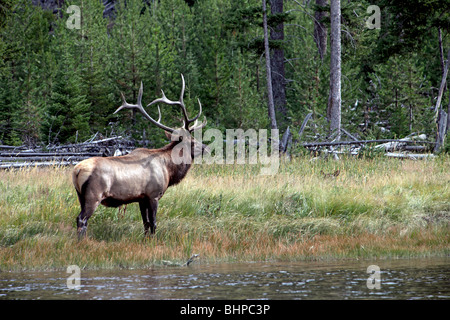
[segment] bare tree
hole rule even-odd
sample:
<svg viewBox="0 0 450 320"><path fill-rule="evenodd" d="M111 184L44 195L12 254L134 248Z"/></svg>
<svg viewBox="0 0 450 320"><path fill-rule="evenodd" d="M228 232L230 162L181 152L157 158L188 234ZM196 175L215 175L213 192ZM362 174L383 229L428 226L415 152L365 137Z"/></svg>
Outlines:
<svg viewBox="0 0 450 320"><path fill-rule="evenodd" d="M263 12L263 17L264 39L265 56L266 64L266 71L268 102L268 111L272 129L277 129L277 124L276 120L274 102L272 84L271 68L269 43L268 34L267 19L267 15L266 0L262 0Z"/></svg>
<svg viewBox="0 0 450 320"><path fill-rule="evenodd" d="M318 48L319 55L322 62L327 50L327 28L321 20L328 14L323 11L316 10L314 17L314 39ZM327 4L327 0L316 0L316 5L319 7L325 7Z"/></svg>
<svg viewBox="0 0 450 320"><path fill-rule="evenodd" d="M330 49L331 56L330 77L330 93L328 101L327 117L330 124L330 134L337 132L337 138L340 139L341 115L341 26L340 21L341 17L340 0L331 0L330 15L331 20Z"/></svg>
<svg viewBox="0 0 450 320"><path fill-rule="evenodd" d="M444 52L441 27L440 29L439 27L438 30L439 50L440 56L441 67L444 77L444 74L446 78L446 73L448 70L446 71L446 63L444 59ZM446 127L445 134L447 133L450 127L450 87L448 84L447 86L449 93L449 100L447 108L447 123ZM449 58L447 58L447 68L448 66L448 62ZM450 47L448 50L450 54Z"/></svg>
<svg viewBox="0 0 450 320"><path fill-rule="evenodd" d="M443 109L441 105L442 97L445 89L450 60L450 49L449 47L447 56L447 60L444 65L443 74L436 104L435 109L435 120L437 124L437 132L436 139L435 152L438 152L444 143L447 130L448 122L448 115ZM443 60L441 57L441 61ZM450 101L449 104L450 107Z"/></svg>
<svg viewBox="0 0 450 320"><path fill-rule="evenodd" d="M285 88L286 84L285 77L285 69L284 64L285 60L283 48L276 46L278 47L272 48L271 63L272 82L274 103L276 109L281 117L277 119L281 121L280 126L285 122L287 113L286 106L286 92ZM281 22L272 28L270 34L270 39L277 41L284 41L284 26L283 22ZM270 0L271 15L283 14L283 0Z"/></svg>

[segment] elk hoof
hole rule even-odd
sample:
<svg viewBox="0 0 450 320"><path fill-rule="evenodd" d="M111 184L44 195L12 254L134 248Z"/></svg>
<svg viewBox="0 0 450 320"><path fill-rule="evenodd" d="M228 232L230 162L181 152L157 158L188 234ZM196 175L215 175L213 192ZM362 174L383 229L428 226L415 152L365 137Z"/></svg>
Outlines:
<svg viewBox="0 0 450 320"><path fill-rule="evenodd" d="M80 227L82 228L78 228L78 240L80 241L84 239L85 237L86 239L86 227Z"/></svg>

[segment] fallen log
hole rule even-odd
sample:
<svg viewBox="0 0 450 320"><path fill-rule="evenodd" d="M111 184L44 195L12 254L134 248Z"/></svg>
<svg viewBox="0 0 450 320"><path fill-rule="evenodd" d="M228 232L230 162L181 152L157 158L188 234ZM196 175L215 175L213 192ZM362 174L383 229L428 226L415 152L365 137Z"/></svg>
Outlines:
<svg viewBox="0 0 450 320"><path fill-rule="evenodd" d="M60 162L48 161L50 162L36 162L16 163L18 162L10 163L4 163L0 164L0 169L15 169L20 168L37 167L56 166L54 167L65 166L70 166L76 164L76 162L68 162L64 161Z"/></svg>
<svg viewBox="0 0 450 320"><path fill-rule="evenodd" d="M51 152L47 153L43 152L28 152L10 153L12 152L4 153L0 152L0 157L15 157L19 158L40 157L68 157L73 156L86 157L99 156L103 155L101 153L87 152Z"/></svg>
<svg viewBox="0 0 450 320"><path fill-rule="evenodd" d="M6 157L0 156L0 162L6 161L11 162L21 162L25 161L29 162L42 161L54 161L58 162L63 161L82 161L82 160L90 158L89 156L51 156L45 157L47 156L27 157L17 157L19 158L11 157Z"/></svg>
<svg viewBox="0 0 450 320"><path fill-rule="evenodd" d="M424 152L428 149L427 146L417 145L407 145L403 143L395 143L393 144L377 148L378 146L374 147L377 149L381 149L380 148L387 152L400 151L420 152Z"/></svg>
<svg viewBox="0 0 450 320"><path fill-rule="evenodd" d="M435 155L431 154L416 154L398 153L386 153L385 156L390 157L405 159L418 160L422 159L426 159L430 158L431 159L435 157Z"/></svg>
<svg viewBox="0 0 450 320"><path fill-rule="evenodd" d="M58 146L49 147L48 149L51 150L69 148L75 148L86 147L92 145L96 145L121 139L122 139L122 136L117 136L119 137L115 137L107 138L99 140L86 142L75 144L62 145Z"/></svg>
<svg viewBox="0 0 450 320"><path fill-rule="evenodd" d="M374 140L367 140L351 141L347 141L325 142L321 142L303 143L302 146L305 147L313 147L326 146L347 145L355 145L371 143L376 143L397 142L413 144L418 143L423 144L421 143L430 144L435 144L435 142L430 141L412 140L390 139L376 139Z"/></svg>
<svg viewBox="0 0 450 320"><path fill-rule="evenodd" d="M0 145L0 149L7 149L22 150L26 149L25 146L12 146L4 145Z"/></svg>

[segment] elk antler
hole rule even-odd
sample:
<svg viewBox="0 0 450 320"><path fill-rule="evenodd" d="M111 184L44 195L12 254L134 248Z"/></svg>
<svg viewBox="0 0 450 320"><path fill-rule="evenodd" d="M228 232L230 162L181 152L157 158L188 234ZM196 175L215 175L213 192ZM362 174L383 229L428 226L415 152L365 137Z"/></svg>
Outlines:
<svg viewBox="0 0 450 320"><path fill-rule="evenodd" d="M204 117L204 119L202 123L198 124L198 120L197 120L201 114L202 110L202 106L200 101L198 98L199 108L199 113L195 117L190 120L190 122L194 122L194 125L188 128L188 131L191 132L198 130L206 126L207 122L206 117Z"/></svg>
<svg viewBox="0 0 450 320"><path fill-rule="evenodd" d="M172 128L160 123L161 119L161 112L159 106L158 107L159 116L158 121L154 120L144 109L142 105L143 85L142 81L141 83L137 100L137 104L131 104L127 103L123 94L122 92L121 94L123 102L121 106L112 114L115 114L121 110L124 109L136 109L142 113L147 119L160 128L164 130L172 133L175 129Z"/></svg>
<svg viewBox="0 0 450 320"><path fill-rule="evenodd" d="M148 106L152 105L156 103L164 103L170 105L179 105L182 110L184 118L183 123L183 127L190 132L203 128L207 122L205 117L203 122L200 124L197 123L197 119L198 119L202 112L202 106L199 99L199 112L193 119L189 119L185 105L183 99L185 88L185 82L183 74L181 74L182 82L182 87L179 101L173 101L168 99L165 95L163 90L161 90L162 94L161 98L156 99L147 105ZM194 125L190 127L189 126L194 121Z"/></svg>
<svg viewBox="0 0 450 320"><path fill-rule="evenodd" d="M193 119L189 119L185 105L183 99L185 88L185 82L184 77L181 73L182 83L182 87L179 101L173 101L168 99L165 95L162 89L162 97L155 100L148 104L147 107L156 103L164 103L170 105L179 105L182 110L184 118L183 123L183 127L190 132L201 129L207 124L206 117L204 117L204 121L200 124L198 124L198 119L202 112L202 106L199 99L199 112ZM161 118L161 114L159 106L158 107L159 117L158 121L154 120L145 110L142 105L143 85L141 81L141 85L139 91L137 104L128 104L125 99L123 93L121 93L122 97L123 103L114 113L115 114L123 109L136 109L141 112L144 116L154 124L159 127L167 131L172 133L175 129L160 123ZM194 123L191 127L189 126L193 121Z"/></svg>

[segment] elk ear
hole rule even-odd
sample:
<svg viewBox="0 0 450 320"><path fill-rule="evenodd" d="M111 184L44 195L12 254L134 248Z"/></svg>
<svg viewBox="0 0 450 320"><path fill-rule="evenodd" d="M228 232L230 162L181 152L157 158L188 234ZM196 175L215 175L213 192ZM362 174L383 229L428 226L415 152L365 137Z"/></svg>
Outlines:
<svg viewBox="0 0 450 320"><path fill-rule="evenodd" d="M170 133L167 131L165 131L165 134L168 139L171 140L172 136L171 133Z"/></svg>

